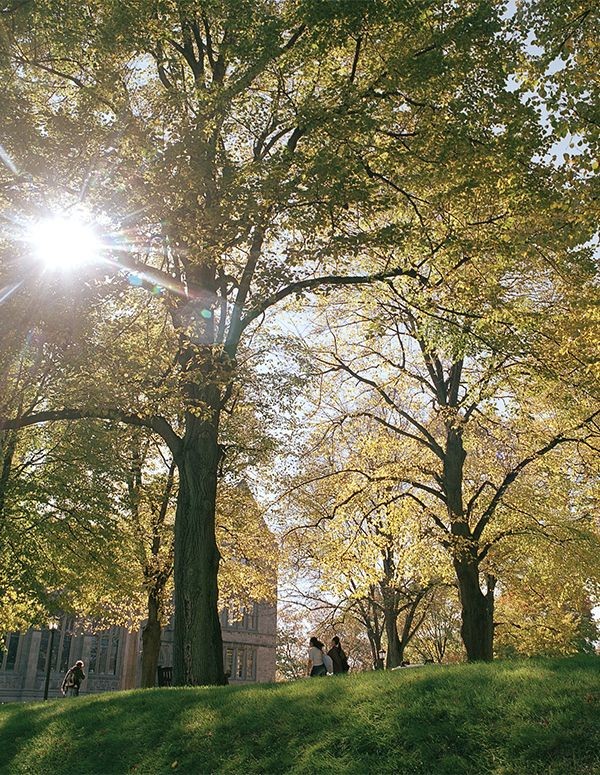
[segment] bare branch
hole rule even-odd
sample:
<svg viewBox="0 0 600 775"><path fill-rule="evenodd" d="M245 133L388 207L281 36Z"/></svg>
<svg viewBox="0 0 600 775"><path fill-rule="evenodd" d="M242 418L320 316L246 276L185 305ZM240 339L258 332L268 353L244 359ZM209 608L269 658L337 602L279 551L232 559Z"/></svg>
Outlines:
<svg viewBox="0 0 600 775"><path fill-rule="evenodd" d="M512 469L507 473L502 482L496 489L496 491L489 504L481 516L473 532L473 537L475 541L479 541L485 528L489 522L502 498L507 490L525 468L542 457L557 446L564 443L575 442L579 442L580 438L559 434L553 438L542 447L531 454L522 460ZM600 415L600 410L597 410L569 432L571 433L580 430Z"/></svg>
<svg viewBox="0 0 600 775"><path fill-rule="evenodd" d="M356 43L354 56L352 66L350 77L349 79L350 83L353 83L355 78L359 59L362 42L362 36L358 36L356 39Z"/></svg>
<svg viewBox="0 0 600 775"><path fill-rule="evenodd" d="M314 278L310 278L292 283L282 288L262 301L252 309L242 318L241 325L242 331L268 309L289 296L295 294L300 294L304 291L349 285L371 284L375 282L387 280L391 278L403 276L418 279L424 283L425 279L414 269L396 268L391 270L367 275L330 275Z"/></svg>

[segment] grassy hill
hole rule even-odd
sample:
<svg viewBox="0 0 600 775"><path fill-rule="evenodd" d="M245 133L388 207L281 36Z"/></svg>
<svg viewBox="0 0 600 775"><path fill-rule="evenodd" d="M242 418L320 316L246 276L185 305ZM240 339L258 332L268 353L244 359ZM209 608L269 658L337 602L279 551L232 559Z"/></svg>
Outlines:
<svg viewBox="0 0 600 775"><path fill-rule="evenodd" d="M434 775L484 774L505 775L598 775L600 771L600 658L553 659L444 667L437 666L298 681L294 684L212 688L159 689L100 695L36 703L3 705L0 709L0 772L9 775L104 773L337 773L386 773Z"/></svg>

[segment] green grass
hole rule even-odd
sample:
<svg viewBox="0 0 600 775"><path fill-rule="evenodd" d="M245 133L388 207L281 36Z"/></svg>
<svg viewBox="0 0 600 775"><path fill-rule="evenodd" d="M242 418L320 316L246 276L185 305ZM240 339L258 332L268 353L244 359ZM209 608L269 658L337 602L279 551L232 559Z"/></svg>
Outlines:
<svg viewBox="0 0 600 775"><path fill-rule="evenodd" d="M103 773L320 773L454 775L467 774L522 775L596 775L600 772L600 658L589 657L557 660L537 660L445 667L431 666L415 669L305 680L292 684L212 688L159 689L108 694L38 703L5 705L0 708L0 773L11 775Z"/></svg>

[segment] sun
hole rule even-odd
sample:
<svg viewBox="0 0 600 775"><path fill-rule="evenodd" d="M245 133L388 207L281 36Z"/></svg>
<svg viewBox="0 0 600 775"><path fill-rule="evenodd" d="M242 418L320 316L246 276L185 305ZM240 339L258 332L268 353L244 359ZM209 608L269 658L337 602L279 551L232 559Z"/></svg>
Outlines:
<svg viewBox="0 0 600 775"><path fill-rule="evenodd" d="M69 270L81 265L95 262L100 257L100 242L94 228L82 218L75 215L57 215L41 219L32 225L29 229L29 240L33 247L36 258L50 270Z"/></svg>

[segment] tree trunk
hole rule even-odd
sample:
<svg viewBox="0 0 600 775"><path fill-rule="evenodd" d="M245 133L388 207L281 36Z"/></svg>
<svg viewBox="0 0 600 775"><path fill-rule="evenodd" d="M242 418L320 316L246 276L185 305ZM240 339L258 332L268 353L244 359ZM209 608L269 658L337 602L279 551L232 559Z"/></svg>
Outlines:
<svg viewBox="0 0 600 775"><path fill-rule="evenodd" d="M189 417L181 452L177 460L179 483L175 528L174 600L175 604L173 674L173 685L223 685L224 679L221 629L218 613L218 570L220 557L215 538L215 519L217 476L220 454L217 438L216 424Z"/></svg>
<svg viewBox="0 0 600 775"><path fill-rule="evenodd" d="M383 620L387 643L387 649L385 662L388 669L395 667L400 666L403 658L403 647L399 635L397 622L399 613L398 608L398 596L396 590L388 586L387 579L392 579L394 574L394 566L392 556L392 552L384 552L384 558L383 565L387 577L386 581L381 583L381 592L383 608Z"/></svg>
<svg viewBox="0 0 600 775"><path fill-rule="evenodd" d="M381 650L381 636L372 627L367 627L366 630L371 650L373 665L374 669L383 669L383 664L380 664L379 653Z"/></svg>
<svg viewBox="0 0 600 775"><path fill-rule="evenodd" d="M372 656L372 664L375 669L383 669L383 664L379 664L379 653L381 650L381 644L382 628L378 613L378 607L375 601L376 589L375 585L371 585L370 590L370 596L356 601L355 604L358 614L355 618L364 626L368 639Z"/></svg>
<svg viewBox="0 0 600 775"><path fill-rule="evenodd" d="M141 682L142 688L150 688L156 685L157 668L160 651L161 636L162 630L158 615L159 609L158 603L154 594L151 591L148 597L148 619L143 629L142 636L142 675Z"/></svg>
<svg viewBox="0 0 600 775"><path fill-rule="evenodd" d="M403 658L403 649L398 632L397 622L399 613L398 606L398 593L394 586L394 580L396 572L396 567L393 548L388 537L388 543L382 550L382 561L384 576L380 584L383 607L383 616L387 642L386 665L388 669L399 666Z"/></svg>
<svg viewBox="0 0 600 775"><path fill-rule="evenodd" d="M462 616L461 635L469 661L491 661L493 657L493 588L489 594L482 594L479 579L479 562L477 558L477 546L464 513L462 497L463 475L463 466L466 455L463 445L461 428L450 425L447 430L447 443L444 461L444 488L446 495L453 539L453 563L458 583Z"/></svg>
<svg viewBox="0 0 600 775"><path fill-rule="evenodd" d="M394 609L385 609L385 626L387 642L386 667L388 669L400 666L403 660L404 646L401 641L398 633L397 620L397 613Z"/></svg>
<svg viewBox="0 0 600 775"><path fill-rule="evenodd" d="M466 650L468 661L491 661L493 657L493 585L488 589L487 594L483 594L480 587L477 561L459 560L454 560L454 567L458 581L462 612L461 636Z"/></svg>

